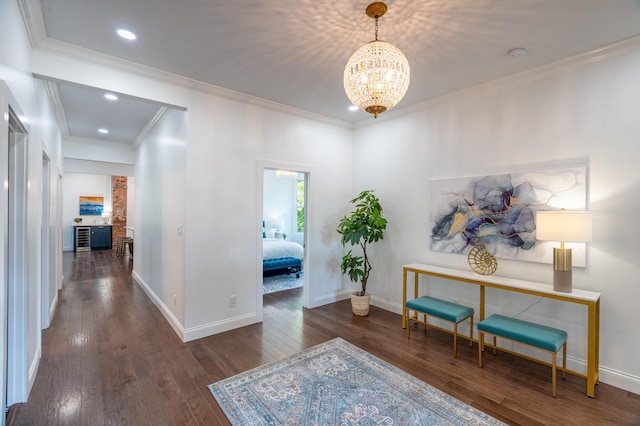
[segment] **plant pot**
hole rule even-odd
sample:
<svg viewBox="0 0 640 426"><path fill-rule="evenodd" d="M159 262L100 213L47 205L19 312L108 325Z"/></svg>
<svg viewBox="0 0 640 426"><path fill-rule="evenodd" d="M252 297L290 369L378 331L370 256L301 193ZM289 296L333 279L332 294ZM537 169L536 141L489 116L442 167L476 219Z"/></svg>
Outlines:
<svg viewBox="0 0 640 426"><path fill-rule="evenodd" d="M351 299L352 311L354 315L361 316L368 316L369 312L370 301L371 295L367 294L363 296L358 295L355 293L351 293Z"/></svg>

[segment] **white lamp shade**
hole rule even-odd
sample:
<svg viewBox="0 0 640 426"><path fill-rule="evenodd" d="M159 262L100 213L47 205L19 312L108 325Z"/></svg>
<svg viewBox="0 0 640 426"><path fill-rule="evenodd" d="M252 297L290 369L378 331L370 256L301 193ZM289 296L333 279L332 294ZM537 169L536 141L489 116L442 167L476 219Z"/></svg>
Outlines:
<svg viewBox="0 0 640 426"><path fill-rule="evenodd" d="M539 240L580 243L588 242L592 240L592 217L591 212L583 211L566 211L541 211L536 213L536 238Z"/></svg>

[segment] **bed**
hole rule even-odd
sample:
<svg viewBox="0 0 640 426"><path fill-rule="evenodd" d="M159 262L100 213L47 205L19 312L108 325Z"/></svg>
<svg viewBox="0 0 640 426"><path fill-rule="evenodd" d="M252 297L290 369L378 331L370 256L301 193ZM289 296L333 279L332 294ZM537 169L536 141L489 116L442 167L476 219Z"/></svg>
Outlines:
<svg viewBox="0 0 640 426"><path fill-rule="evenodd" d="M304 256L304 250L303 246L295 242L287 241L283 239L271 238L263 238L263 274L268 276L295 273L298 278L302 269L302 260Z"/></svg>

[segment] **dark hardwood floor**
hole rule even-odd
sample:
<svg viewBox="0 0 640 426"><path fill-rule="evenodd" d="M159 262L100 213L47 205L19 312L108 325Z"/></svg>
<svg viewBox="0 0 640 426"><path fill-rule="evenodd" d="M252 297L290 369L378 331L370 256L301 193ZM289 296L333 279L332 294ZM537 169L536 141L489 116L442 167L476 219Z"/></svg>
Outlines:
<svg viewBox="0 0 640 426"><path fill-rule="evenodd" d="M369 318L356 317L351 314L349 300L310 310L301 308L301 289L265 295L264 323L183 344L140 287L131 280L131 259L118 260L110 250L80 254L64 253L65 282L51 327L43 332L43 352L38 374L28 402L10 408L9 425L206 425L229 424L206 385L235 374L284 357L338 336L395 365L457 398L510 424L521 425L640 425L640 396L605 384L597 385L595 400L585 396L585 379L569 376L566 381L558 380L558 398L551 397L550 368L499 352L498 358L487 356L484 369L477 367L477 345L472 349L460 340L457 359L453 359L451 335L434 330L415 332L408 341L399 315L372 307Z"/></svg>

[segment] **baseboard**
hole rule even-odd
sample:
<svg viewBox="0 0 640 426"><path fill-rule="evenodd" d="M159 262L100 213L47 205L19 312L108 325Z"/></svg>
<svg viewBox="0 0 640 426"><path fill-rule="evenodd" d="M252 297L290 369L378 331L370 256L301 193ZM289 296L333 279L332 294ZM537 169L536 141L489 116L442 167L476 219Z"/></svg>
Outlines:
<svg viewBox="0 0 640 426"><path fill-rule="evenodd" d="M622 389L640 395L640 377L629 374L605 367L600 366L599 373L599 381ZM597 386L596 388L596 398L597 396Z"/></svg>
<svg viewBox="0 0 640 426"><path fill-rule="evenodd" d="M314 298L310 302L309 308L314 308L328 304L343 300L350 298L351 292L352 294L354 290L348 289L337 292L319 296Z"/></svg>
<svg viewBox="0 0 640 426"><path fill-rule="evenodd" d="M50 306L49 315L49 323L50 325L53 318L57 307L58 299L58 291L56 290L54 297Z"/></svg>
<svg viewBox="0 0 640 426"><path fill-rule="evenodd" d="M254 324L258 322L257 317L257 313L251 313L231 318L220 321L189 328L184 330L183 338L183 342L187 342L210 336L223 332Z"/></svg>
<svg viewBox="0 0 640 426"><path fill-rule="evenodd" d="M635 376L600 365L599 370L599 381L636 394L640 394L640 377ZM384 299L372 296L371 301L372 305L397 314L402 316L402 304ZM505 340L502 344L506 349L522 353L533 358L540 358L540 353L534 349L525 348L521 345L514 344ZM567 358L567 367L571 370L586 374L587 368L585 360L568 355ZM440 328L451 329L451 323L431 317L429 321ZM459 325L458 334L469 336L469 326L468 322L464 322ZM474 325L474 339L477 339L477 332ZM407 331L399 328L399 332L403 332Z"/></svg>
<svg viewBox="0 0 640 426"><path fill-rule="evenodd" d="M36 379L38 371L42 353L42 341L37 348L36 353L28 371L27 400Z"/></svg>
<svg viewBox="0 0 640 426"><path fill-rule="evenodd" d="M144 281L134 270L132 276L162 313L183 342L187 342L206 337L226 331L253 324L258 322L256 312L224 320L186 329L182 325L164 303L157 296ZM640 395L640 377L635 376L600 365L599 381ZM349 298L353 290L344 290L314 298L310 309ZM402 304L373 296L371 297L371 304L382 309L401 315L402 311ZM586 361L568 355L567 360L567 367L572 370L586 372ZM29 371L29 389L31 389L40 360L40 347L37 356ZM462 323L459 328L459 334L468 334L468 325ZM434 321L435 325L446 328L448 323L444 321ZM525 353L525 355L535 357L535 352ZM512 348L516 351L522 350L521 346ZM399 333L404 331L399 323Z"/></svg>
<svg viewBox="0 0 640 426"><path fill-rule="evenodd" d="M253 324L258 322L256 312L220 321L189 328L185 328L164 303L140 276L134 269L131 276L145 292L150 299L161 312L165 318L183 342L187 342L206 337L223 332Z"/></svg>
<svg viewBox="0 0 640 426"><path fill-rule="evenodd" d="M150 299L161 312L165 318L184 343L184 327L165 304L139 275L134 269L132 272L132 277L145 292Z"/></svg>
<svg viewBox="0 0 640 426"><path fill-rule="evenodd" d="M377 297L373 296L371 298L371 305L375 306L380 308L397 314L402 316L402 304Z"/></svg>

